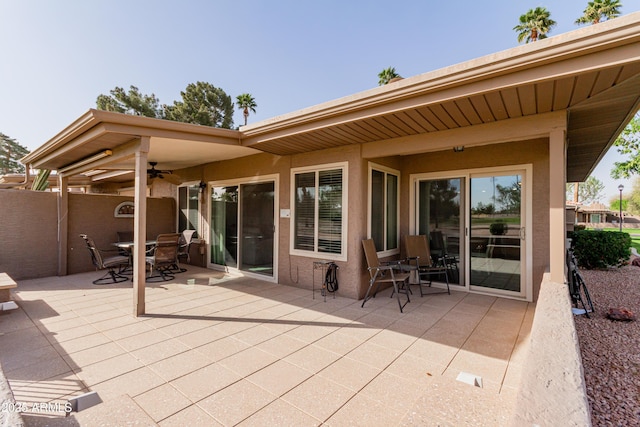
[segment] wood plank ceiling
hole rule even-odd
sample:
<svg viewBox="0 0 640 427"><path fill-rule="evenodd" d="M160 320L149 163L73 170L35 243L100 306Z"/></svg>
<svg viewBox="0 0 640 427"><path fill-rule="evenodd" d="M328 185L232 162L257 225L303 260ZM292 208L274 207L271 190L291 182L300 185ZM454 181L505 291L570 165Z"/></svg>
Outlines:
<svg viewBox="0 0 640 427"><path fill-rule="evenodd" d="M570 114L568 134L570 140L568 153L573 157L568 165L575 170L572 177L576 179L592 170L594 151L600 159L608 147L609 138L613 136L622 119L626 116L640 95L636 87L640 74L640 62L624 65L512 87L507 87L486 93L474 94L431 104L418 105L377 115L352 120L259 142L251 147L279 155L288 155L329 148L429 133L551 112L575 109L575 114ZM625 93L629 94L629 101L621 103L619 97ZM599 100L589 107L589 100ZM593 120L594 115L600 118Z"/></svg>

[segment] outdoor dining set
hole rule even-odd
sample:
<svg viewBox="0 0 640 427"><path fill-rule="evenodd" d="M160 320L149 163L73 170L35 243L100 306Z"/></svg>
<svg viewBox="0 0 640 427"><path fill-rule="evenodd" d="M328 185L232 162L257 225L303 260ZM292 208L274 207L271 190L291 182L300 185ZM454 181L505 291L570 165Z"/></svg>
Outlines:
<svg viewBox="0 0 640 427"><path fill-rule="evenodd" d="M181 233L172 233L160 234L153 240L146 240L145 268L149 270L146 277L148 282L173 280L176 273L186 272L186 268L181 266L180 262L183 258L189 263L189 250L195 231L191 230L185 230ZM85 242L90 253L93 265L99 270L107 270L103 276L93 281L93 284L99 285L117 283L132 280L133 266L133 232L117 232L118 241L112 244L113 249L98 248L92 238L85 234L79 235Z"/></svg>

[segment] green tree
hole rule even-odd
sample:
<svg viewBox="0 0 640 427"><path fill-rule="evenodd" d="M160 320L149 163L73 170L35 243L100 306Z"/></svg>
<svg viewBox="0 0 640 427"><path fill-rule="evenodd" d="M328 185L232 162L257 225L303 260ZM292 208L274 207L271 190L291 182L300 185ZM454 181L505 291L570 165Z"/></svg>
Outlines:
<svg viewBox="0 0 640 427"><path fill-rule="evenodd" d="M638 112L624 129L614 143L619 154L631 156L627 160L620 162L614 162L614 167L610 173L611 177L616 179L625 178L629 178L634 175L640 175L640 114Z"/></svg>
<svg viewBox="0 0 640 427"><path fill-rule="evenodd" d="M29 153L29 150L25 147L21 145L14 139L0 132L0 172L4 175L14 173L25 173L25 167L18 161L23 157Z"/></svg>
<svg viewBox="0 0 640 427"><path fill-rule="evenodd" d="M236 97L237 107L243 111L244 120L244 124L246 127L248 118L250 111L255 113L257 105L253 96L247 93L240 94Z"/></svg>
<svg viewBox="0 0 640 427"><path fill-rule="evenodd" d="M508 186L503 186L499 184L496 185L496 189L498 193L494 202L503 208L498 211L501 213L517 213L520 211L521 199L521 188L517 181Z"/></svg>
<svg viewBox="0 0 640 427"><path fill-rule="evenodd" d="M519 17L519 24L512 29L517 32L517 38L518 42L522 42L523 40L527 43L546 38L547 35L556 24L556 22L550 18L550 13L545 7L536 7L535 9L531 9Z"/></svg>
<svg viewBox="0 0 640 427"><path fill-rule="evenodd" d="M604 196L605 184L593 176L589 176L586 181L579 183L569 183L566 188L568 200L573 200L576 186L578 189L578 202L588 205L596 202L600 202Z"/></svg>
<svg viewBox="0 0 640 427"><path fill-rule="evenodd" d="M577 24L590 24L588 23L596 24L600 22L618 17L620 14L620 9L622 5L620 0L594 0L588 2L587 6L583 12L583 15L574 22Z"/></svg>
<svg viewBox="0 0 640 427"><path fill-rule="evenodd" d="M148 95L141 94L138 88L132 85L128 93L124 88L117 87L110 91L111 96L102 94L97 97L96 105L99 110L110 111L134 115L157 118L161 118L162 116L159 106L159 101L154 94Z"/></svg>
<svg viewBox="0 0 640 427"><path fill-rule="evenodd" d="M627 192L621 196L623 196L622 201L622 208L623 212L627 212L634 215L640 215L640 177L636 177L633 182L630 192ZM620 198L617 196L610 198L610 210L615 212L619 211L620 203Z"/></svg>
<svg viewBox="0 0 640 427"><path fill-rule="evenodd" d="M378 72L379 82L378 81L379 86L382 86L388 84L392 79L397 78L401 78L401 77L396 71L394 67L390 67L383 69L379 74Z"/></svg>
<svg viewBox="0 0 640 427"><path fill-rule="evenodd" d="M226 94L223 90L205 82L190 83L185 91L181 92L182 101L175 101L172 106L164 105L164 114L166 119L183 122L230 129L233 125L233 103L231 97Z"/></svg>

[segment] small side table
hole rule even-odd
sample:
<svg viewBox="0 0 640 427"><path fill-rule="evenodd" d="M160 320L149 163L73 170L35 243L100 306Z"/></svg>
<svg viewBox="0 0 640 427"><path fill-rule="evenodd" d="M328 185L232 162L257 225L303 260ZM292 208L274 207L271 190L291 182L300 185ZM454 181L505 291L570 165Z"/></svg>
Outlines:
<svg viewBox="0 0 640 427"><path fill-rule="evenodd" d="M315 274L316 270L321 270L322 273L321 276L322 283L321 288L321 294L324 298L324 302L326 302L326 296L327 292L325 280L328 265L332 263L332 261L324 260L317 260L313 262L312 285L312 298L315 299ZM335 299L335 292L332 297Z"/></svg>

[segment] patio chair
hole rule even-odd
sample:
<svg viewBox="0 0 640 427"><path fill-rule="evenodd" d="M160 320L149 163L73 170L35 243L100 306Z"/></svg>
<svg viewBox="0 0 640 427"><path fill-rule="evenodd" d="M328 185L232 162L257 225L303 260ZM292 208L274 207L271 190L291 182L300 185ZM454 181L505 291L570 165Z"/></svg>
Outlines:
<svg viewBox="0 0 640 427"><path fill-rule="evenodd" d="M407 258L407 264L400 266L406 271L415 271L417 276L421 296L428 294L440 292L433 292L425 293L423 290L424 284L431 288L433 276L442 277L443 275L446 285L446 292L450 295L449 283L447 271L448 269L442 257L435 260L432 258L427 238L425 235L416 235L414 236L405 236L405 247Z"/></svg>
<svg viewBox="0 0 640 427"><path fill-rule="evenodd" d="M129 264L129 256L115 255L107 257L103 257L103 252L109 252L107 251L102 251L97 248L93 239L84 234L79 234L84 240L91 255L92 262L97 270L107 270L106 274L100 278L93 281L92 283L98 285L117 283L123 282L129 280L130 278L123 275L121 273Z"/></svg>
<svg viewBox="0 0 640 427"><path fill-rule="evenodd" d="M432 258L439 260L447 267L448 274L450 275L449 279L455 283L459 282L459 270L458 266L459 262L458 257L450 254L447 242L441 230L434 230L429 233L430 239L430 247Z"/></svg>
<svg viewBox="0 0 640 427"><path fill-rule="evenodd" d="M391 296L396 295L400 311L403 312L403 308L410 300L410 288L408 282L410 274L399 271L397 265L380 262L377 253L374 241L370 238L362 241L370 277L369 286L361 307L363 307L368 300L375 297L381 283L393 285L393 292ZM400 297L401 293L407 295L407 300L402 304ZM371 296L371 292L375 283L375 288Z"/></svg>
<svg viewBox="0 0 640 427"><path fill-rule="evenodd" d="M195 230L184 230L181 235L180 238L178 250L178 260L179 262L182 258L186 258L186 262L190 264L190 257L189 252L193 237L196 232ZM182 272L186 271L186 269L175 266Z"/></svg>
<svg viewBox="0 0 640 427"><path fill-rule="evenodd" d="M172 273L172 268L177 266L178 260L178 256L177 258L180 235L179 233L172 233L168 234L161 234L157 236L155 246L152 255L146 257L146 262L150 267L150 274L147 279L161 278L162 281L172 280L176 277ZM157 275L152 274L155 270L159 274Z"/></svg>

